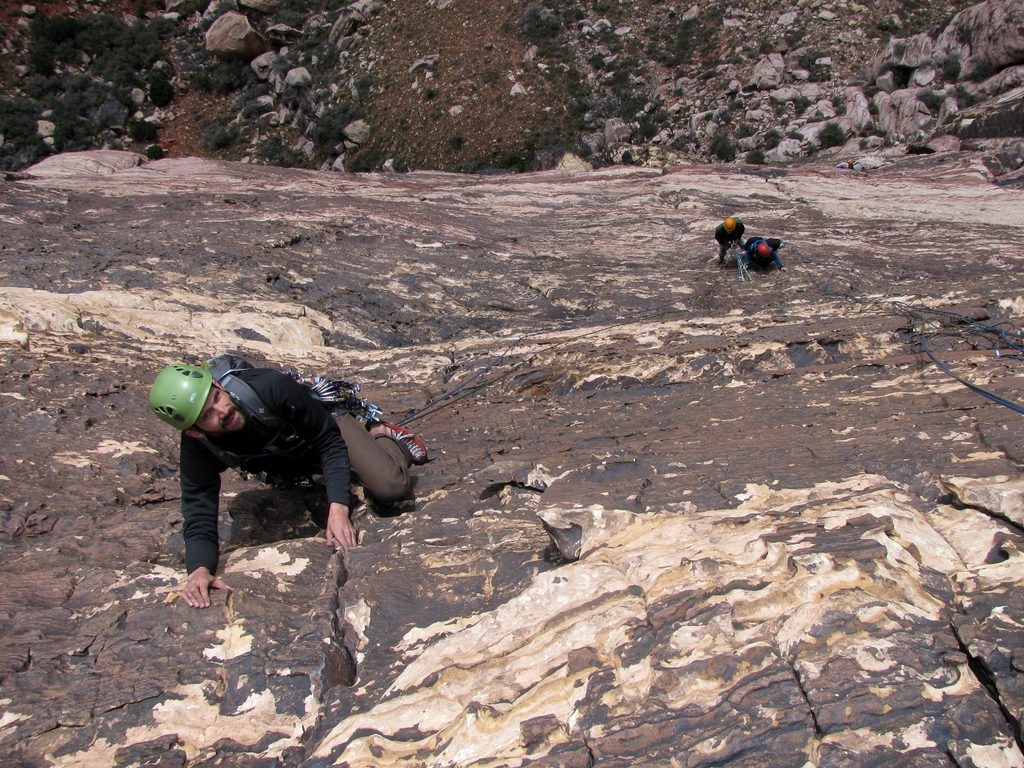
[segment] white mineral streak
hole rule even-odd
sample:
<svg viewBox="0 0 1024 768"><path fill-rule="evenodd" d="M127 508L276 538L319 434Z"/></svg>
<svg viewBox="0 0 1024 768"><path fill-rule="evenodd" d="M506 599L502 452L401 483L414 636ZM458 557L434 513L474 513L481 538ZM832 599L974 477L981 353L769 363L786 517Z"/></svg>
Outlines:
<svg viewBox="0 0 1024 768"><path fill-rule="evenodd" d="M970 745L967 749L967 753L976 765L988 768L1024 768L1024 757L1010 738L996 739L996 743L989 745Z"/></svg>
<svg viewBox="0 0 1024 768"><path fill-rule="evenodd" d="M25 288L3 287L0 291L0 309L17 317L30 332L45 332L78 336L89 334L89 323L144 341L157 342L164 336L174 338L182 345L198 349L247 348L267 353L295 355L312 347L323 347L325 335L334 327L323 315L300 305L281 302L239 301L178 291L154 298L152 294L142 295L115 288L77 293L57 293ZM248 329L266 338L266 342L252 341L239 334L241 329Z"/></svg>
<svg viewBox="0 0 1024 768"><path fill-rule="evenodd" d="M244 554L238 556L233 552L224 570L225 574L236 573L244 573L258 575L265 573L291 577L297 576L304 571L310 562L308 558L296 557L275 547L271 546L252 550L244 550Z"/></svg>
<svg viewBox="0 0 1024 768"><path fill-rule="evenodd" d="M216 636L222 643L203 650L203 656L208 659L220 661L226 661L249 653L252 649L253 637L244 628L241 621L237 621L217 631Z"/></svg>
<svg viewBox="0 0 1024 768"><path fill-rule="evenodd" d="M304 728L311 726L318 710L312 700L306 701L306 713L301 719L277 713L275 696L268 690L251 697L234 712L222 712L218 705L210 701L204 684L180 686L165 693L169 696L152 708L153 724L128 729L123 744L143 743L170 734L176 734L188 758L192 760L205 749L223 739L244 744L255 744L270 734L279 734L280 738L270 744L264 755L271 758L279 756L285 748L298 744ZM60 756L47 756L53 768L106 768L117 763L114 756L121 744L112 744L101 736L87 749Z"/></svg>
<svg viewBox="0 0 1024 768"><path fill-rule="evenodd" d="M355 637L354 649L356 653L357 666L362 661L367 641L365 633L366 628L369 624L371 616L371 608L365 601L361 599L355 603L344 607L343 613L346 626L354 633Z"/></svg>
<svg viewBox="0 0 1024 768"><path fill-rule="evenodd" d="M527 758L518 723L540 716L553 717L561 726L545 741L546 749L575 736L598 737L600 729L581 735L572 711L598 667L613 668L617 684L605 687L601 704L611 716L628 717L653 697L670 710L713 711L744 677L761 675L788 658L806 681L816 679L824 665L846 658L864 673L865 688L885 699L894 689L871 684L871 675L898 671L901 661L894 635L910 621L941 621L944 605L922 588L922 568L952 575L965 569L965 563L928 519L879 476L862 475L805 489L749 487L739 510L639 514L597 506L544 509L539 514L554 527L581 526L583 539L581 560L537 576L524 593L486 614L458 623L411 630L400 645L409 660L376 707L343 720L316 745L314 756L326 757L343 748L346 766L416 765L415 751L426 748L437 765L489 766L518 765ZM710 619L679 626L651 662L621 663L633 628L647 623L649 605L681 602L687 594L715 612ZM817 537L842 530L855 520L864 540L883 548L869 572L861 562L810 549ZM822 740L852 745L930 745L924 721L897 732L838 731ZM936 700L969 693L980 685L964 666L946 686L934 681L921 681L922 696ZM832 625L830 617L855 614L863 628L849 627L819 643L815 632ZM1003 761L1016 757L1002 741L976 748ZM999 578L1023 577L1021 557L999 565ZM712 757L723 746L713 738L696 750ZM408 739L408 724L417 722L421 738ZM784 520L792 533L783 541L776 534ZM714 660L732 658L727 673ZM982 579L993 566L982 566L974 577ZM878 527L864 526L864 518L877 518Z"/></svg>

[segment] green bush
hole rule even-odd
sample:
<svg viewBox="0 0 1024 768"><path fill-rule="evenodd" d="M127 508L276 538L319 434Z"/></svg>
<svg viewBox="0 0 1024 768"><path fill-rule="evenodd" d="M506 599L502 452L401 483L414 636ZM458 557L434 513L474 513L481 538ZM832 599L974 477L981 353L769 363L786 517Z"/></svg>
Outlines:
<svg viewBox="0 0 1024 768"><path fill-rule="evenodd" d="M934 91L927 89L917 91L916 96L918 100L927 106L931 113L936 113L940 109L944 101L944 97Z"/></svg>
<svg viewBox="0 0 1024 768"><path fill-rule="evenodd" d="M316 119L315 125L306 135L323 155L333 155L335 151L335 146L343 140L343 130L347 125L363 116L362 110L359 106L348 103L340 103L323 111Z"/></svg>
<svg viewBox="0 0 1024 768"><path fill-rule="evenodd" d="M280 136L275 135L261 143L255 154L257 158L265 164L280 167L305 167L308 161L301 151L287 145Z"/></svg>
<svg viewBox="0 0 1024 768"><path fill-rule="evenodd" d="M528 41L537 45L556 39L562 30L562 24L557 15L550 9L538 4L531 4L518 18L517 23L520 34Z"/></svg>
<svg viewBox="0 0 1024 768"><path fill-rule="evenodd" d="M956 89L956 95L958 104L961 109L967 108L974 105L980 100L978 95L977 95L962 85L958 85Z"/></svg>
<svg viewBox="0 0 1024 768"><path fill-rule="evenodd" d="M846 139L846 131L837 121L830 121L823 128L818 137L818 142L821 147L826 148L842 145Z"/></svg>
<svg viewBox="0 0 1024 768"><path fill-rule="evenodd" d="M765 147L770 150L778 146L782 139L782 135L777 129L770 129L765 135L764 139L765 141Z"/></svg>
<svg viewBox="0 0 1024 768"><path fill-rule="evenodd" d="M0 168L7 170L19 169L32 164L48 154L50 150L37 133L37 122L42 112L40 103L24 98L0 98L0 123L3 127L4 142L0 149Z"/></svg>
<svg viewBox="0 0 1024 768"><path fill-rule="evenodd" d="M765 156L763 151L759 149L755 149L748 152L745 158L746 163L751 164L763 164L765 161Z"/></svg>
<svg viewBox="0 0 1024 768"><path fill-rule="evenodd" d="M957 54L953 53L945 57L942 63L942 74L945 79L949 81L955 81L959 76L961 71L962 65L960 58Z"/></svg>
<svg viewBox="0 0 1024 768"><path fill-rule="evenodd" d="M228 124L225 120L221 119L214 122L208 127L204 135L203 144L204 148L210 151L218 151L228 148L236 142L239 136L239 130L237 126Z"/></svg>
<svg viewBox="0 0 1024 768"><path fill-rule="evenodd" d="M162 108L170 104L174 96L174 91L168 79L162 74L158 72L149 76L149 98L155 107Z"/></svg>
<svg viewBox="0 0 1024 768"><path fill-rule="evenodd" d="M142 120L133 120L129 123L128 130L128 135L133 141L140 142L144 142L155 141L158 137L158 129L153 123Z"/></svg>
<svg viewBox="0 0 1024 768"><path fill-rule="evenodd" d="M97 145L97 141L106 129L123 127L128 114L126 106L131 101L127 93L84 75L66 78L62 85L67 89L58 96L47 100L47 105L53 112L52 121L56 126L54 134L54 150L58 152L89 149Z"/></svg>
<svg viewBox="0 0 1024 768"><path fill-rule="evenodd" d="M189 77L190 86L198 90L219 95L227 95L241 89L250 84L256 77L246 62L236 60L231 61L216 61L207 67L193 71Z"/></svg>
<svg viewBox="0 0 1024 768"><path fill-rule="evenodd" d="M734 160L736 156L736 148L729 136L724 131L718 131L714 136L710 145L709 152L712 156L717 158L725 162L730 162Z"/></svg>
<svg viewBox="0 0 1024 768"><path fill-rule="evenodd" d="M152 144L147 146L145 152L146 157L151 160L157 160L162 159L165 155L164 149L158 144Z"/></svg>
<svg viewBox="0 0 1024 768"><path fill-rule="evenodd" d="M95 14L75 19L63 16L37 17L30 26L29 63L32 71L45 76L53 75L59 65L79 66L82 52L90 56L87 72L123 88L146 87L145 75L156 61L164 56L163 38L172 27L165 19L156 19L148 23L143 21L127 24L121 17L107 14Z"/></svg>

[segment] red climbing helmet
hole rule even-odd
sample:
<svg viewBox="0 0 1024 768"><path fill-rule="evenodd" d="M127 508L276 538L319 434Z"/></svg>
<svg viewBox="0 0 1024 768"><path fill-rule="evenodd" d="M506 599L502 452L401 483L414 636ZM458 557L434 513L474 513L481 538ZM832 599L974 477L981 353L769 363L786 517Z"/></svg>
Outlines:
<svg viewBox="0 0 1024 768"><path fill-rule="evenodd" d="M766 257L771 256L771 247L765 242L760 242L756 247L756 252L759 256Z"/></svg>

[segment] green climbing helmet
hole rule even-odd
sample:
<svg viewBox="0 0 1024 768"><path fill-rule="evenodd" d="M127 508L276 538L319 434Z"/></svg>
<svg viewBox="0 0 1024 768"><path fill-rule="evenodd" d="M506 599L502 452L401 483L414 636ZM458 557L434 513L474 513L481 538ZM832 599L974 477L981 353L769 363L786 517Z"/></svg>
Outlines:
<svg viewBox="0 0 1024 768"><path fill-rule="evenodd" d="M175 363L164 368L157 376L150 393L150 407L160 419L180 430L191 428L198 418L205 404L212 385L212 377L208 368L184 363Z"/></svg>

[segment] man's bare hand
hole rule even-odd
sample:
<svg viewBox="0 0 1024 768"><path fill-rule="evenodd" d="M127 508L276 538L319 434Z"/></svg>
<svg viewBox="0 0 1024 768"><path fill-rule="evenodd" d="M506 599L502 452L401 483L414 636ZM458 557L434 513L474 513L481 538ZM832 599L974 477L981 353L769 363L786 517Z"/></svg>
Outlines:
<svg viewBox="0 0 1024 768"><path fill-rule="evenodd" d="M186 584L183 588L181 594L184 601L193 608L205 608L210 606L209 589L218 589L233 590L218 577L213 576L207 568L202 566L197 568L190 573Z"/></svg>
<svg viewBox="0 0 1024 768"><path fill-rule="evenodd" d="M338 503L330 503L326 529L326 538L328 545L335 549L339 548L346 549L356 545L356 534L349 516L350 512L348 506Z"/></svg>

